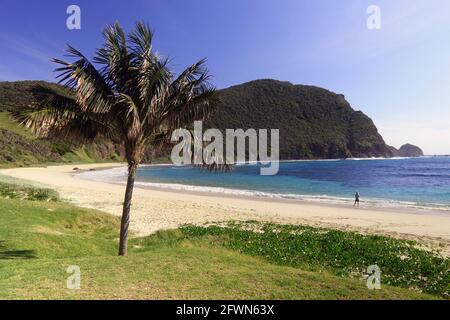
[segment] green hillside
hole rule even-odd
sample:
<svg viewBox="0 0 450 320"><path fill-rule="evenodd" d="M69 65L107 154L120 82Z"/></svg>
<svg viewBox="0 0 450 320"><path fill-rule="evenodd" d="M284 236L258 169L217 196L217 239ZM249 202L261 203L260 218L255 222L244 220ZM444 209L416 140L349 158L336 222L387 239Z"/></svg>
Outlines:
<svg viewBox="0 0 450 320"><path fill-rule="evenodd" d="M76 145L70 144L63 140L51 140L39 139L31 132L25 129L16 122L11 115L19 113L31 104L37 102L33 94L33 90L41 85L56 87L59 91L61 86L40 81L24 81L22 82L0 82L0 166L25 166L49 163L84 162L115 161L120 159L120 149L109 141L103 140L96 141L92 144L80 145Z"/></svg>
<svg viewBox="0 0 450 320"><path fill-rule="evenodd" d="M361 112L353 110L343 96L318 87L292 84L291 83L267 79L253 81L221 90L221 104L217 111L208 122L209 126L221 129L232 128L271 128L280 130L280 158L285 159L316 158L378 157L388 157L393 156L393 152L385 143L371 119Z"/></svg>

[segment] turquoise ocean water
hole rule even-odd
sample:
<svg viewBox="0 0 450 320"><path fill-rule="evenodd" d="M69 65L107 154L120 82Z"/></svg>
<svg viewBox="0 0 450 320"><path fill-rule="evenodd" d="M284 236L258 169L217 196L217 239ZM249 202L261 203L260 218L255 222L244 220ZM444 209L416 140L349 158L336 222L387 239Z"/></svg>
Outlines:
<svg viewBox="0 0 450 320"><path fill-rule="evenodd" d="M178 167L172 165L150 166L141 167L138 172L136 185L180 190L214 192L238 195L285 199L296 199L312 201L340 203L351 203L354 194L357 190L361 196L362 203L375 206L399 206L436 209L450 211L450 157L423 157L419 158L387 159L365 159L281 162L279 173L274 176L260 176L260 164L237 165L232 172L212 173L188 166ZM85 173L86 178L114 181L125 181L125 172L123 168L109 170L101 172Z"/></svg>

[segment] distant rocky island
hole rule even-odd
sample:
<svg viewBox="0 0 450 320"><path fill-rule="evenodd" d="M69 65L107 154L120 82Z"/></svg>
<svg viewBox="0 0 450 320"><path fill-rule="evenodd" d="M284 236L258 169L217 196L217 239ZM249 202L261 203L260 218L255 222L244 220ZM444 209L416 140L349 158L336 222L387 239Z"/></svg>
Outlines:
<svg viewBox="0 0 450 320"><path fill-rule="evenodd" d="M332 159L380 157L401 157L422 156L424 152L418 147L407 143L399 149L387 145L371 119L361 111L355 111L346 100L344 96L319 87L293 84L287 82L267 79L253 81L219 90L220 102L216 112L206 121L205 125L223 130L227 128L255 128L280 129L280 158L284 160L299 159ZM119 159L123 151L122 147L105 139L83 146L72 146L62 139L55 141L37 139L9 119L9 114L19 113L32 103L37 103L34 93L38 87L46 86L61 89L59 85L42 81L21 81L17 82L0 82L0 163L23 165L45 162L111 160ZM155 154L149 153L147 159L155 158Z"/></svg>
<svg viewBox="0 0 450 320"><path fill-rule="evenodd" d="M396 155L402 157L417 157L424 156L424 154L422 150L418 147L414 145L410 144L406 144L402 146L401 146Z"/></svg>

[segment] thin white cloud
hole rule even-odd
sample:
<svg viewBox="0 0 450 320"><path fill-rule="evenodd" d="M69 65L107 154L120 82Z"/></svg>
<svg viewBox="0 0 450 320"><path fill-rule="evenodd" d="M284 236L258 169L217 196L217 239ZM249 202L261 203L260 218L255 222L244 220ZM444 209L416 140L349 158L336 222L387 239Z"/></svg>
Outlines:
<svg viewBox="0 0 450 320"><path fill-rule="evenodd" d="M14 56L16 63L20 63L21 65L20 71L17 71L17 66L5 64L2 65L0 76L1 81L40 79L52 80L52 76L51 76L54 66L51 61L51 57L54 56L54 50L49 48L48 44L38 39L26 39L20 36L9 34L0 34L0 40L3 44L4 56ZM42 77L47 74L49 77Z"/></svg>
<svg viewBox="0 0 450 320"><path fill-rule="evenodd" d="M2 41L4 48L11 51L32 59L39 63L44 64L50 64L51 55L49 52L33 43L23 38L15 36L10 36L0 35L0 41Z"/></svg>
<svg viewBox="0 0 450 320"><path fill-rule="evenodd" d="M367 30L366 23L367 16L365 10L367 6L363 3L357 3L350 6L347 14L350 21L345 29L330 29L328 34L320 40L310 54L311 59L319 63L328 63L333 64L337 61L347 65L360 63L371 60L407 47L412 47L425 41L432 35L449 27L449 21L450 1L438 1L432 5L427 1L406 2L402 1L378 1L381 11L382 30Z"/></svg>

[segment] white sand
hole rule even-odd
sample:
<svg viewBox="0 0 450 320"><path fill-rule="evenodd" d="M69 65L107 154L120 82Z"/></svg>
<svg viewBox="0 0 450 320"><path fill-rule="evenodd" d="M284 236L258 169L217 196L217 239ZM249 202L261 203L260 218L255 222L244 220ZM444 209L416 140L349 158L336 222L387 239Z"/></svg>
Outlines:
<svg viewBox="0 0 450 320"><path fill-rule="evenodd" d="M146 235L161 229L174 228L187 223L198 223L234 220L259 220L327 227L369 233L390 235L395 237L413 239L429 245L442 247L444 255L450 256L450 216L441 215L409 213L371 209L360 209L329 206L289 201L277 201L243 198L223 197L215 195L186 193L175 191L142 189L136 186L133 199L131 229L138 235ZM70 165L0 170L1 174L32 181L57 190L62 198L79 206L98 209L116 215L121 214L124 191L123 185L81 180L75 176L74 166L84 170L117 166L117 164L93 164L91 165Z"/></svg>

